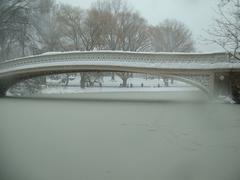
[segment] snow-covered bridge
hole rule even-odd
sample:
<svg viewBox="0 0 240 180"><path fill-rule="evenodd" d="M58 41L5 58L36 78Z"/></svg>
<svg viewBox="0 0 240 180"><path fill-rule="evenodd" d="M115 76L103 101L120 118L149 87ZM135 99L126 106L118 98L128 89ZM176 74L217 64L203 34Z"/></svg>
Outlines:
<svg viewBox="0 0 240 180"><path fill-rule="evenodd" d="M219 89L224 86L233 91L233 96L239 97L240 62L230 57L225 53L210 53L206 54L202 53L143 53L127 52L105 51L95 51L91 52L63 52L47 53L40 55L10 60L0 63L0 92L1 96L5 96L7 90L16 83L22 80L38 76L71 72L90 71L102 71L146 73L168 77L172 77L179 80L193 85L212 95Z"/></svg>

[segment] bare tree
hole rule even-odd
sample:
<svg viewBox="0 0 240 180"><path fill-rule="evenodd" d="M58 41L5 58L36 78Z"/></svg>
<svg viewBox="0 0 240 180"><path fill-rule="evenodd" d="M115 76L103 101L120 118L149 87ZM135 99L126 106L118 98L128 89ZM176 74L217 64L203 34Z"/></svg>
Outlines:
<svg viewBox="0 0 240 180"><path fill-rule="evenodd" d="M217 44L223 48L227 52L232 56L237 59L240 60L240 12L240 1L238 0L219 0L217 13L218 17L218 18L215 19L215 23L212 28L208 32L211 36L212 34L212 38L210 41Z"/></svg>
<svg viewBox="0 0 240 180"><path fill-rule="evenodd" d="M118 46L120 50L127 51L144 51L148 49L150 45L149 36L148 38L147 31L147 25L146 20L141 17L138 13L129 11L125 11L127 12L122 12L117 16L119 26L118 29L117 33L118 41L119 45ZM120 72L116 74L122 79L123 83L123 87L127 87L127 80L131 77L131 73L127 72Z"/></svg>
<svg viewBox="0 0 240 180"><path fill-rule="evenodd" d="M100 23L98 27L101 27L101 33L104 38L102 39L105 44L104 49L114 50L131 51L145 51L149 47L150 43L147 32L147 21L143 18L136 12L132 10L126 2L122 0L99 0L93 4L91 10L95 12L97 18Z"/></svg>
<svg viewBox="0 0 240 180"><path fill-rule="evenodd" d="M91 8L91 11L95 11L98 16L98 20L100 21L102 34L102 39L103 45L102 49L113 50L120 50L119 34L118 30L119 30L119 23L118 19L120 14L128 9L127 5L124 1L120 0L99 0L93 4Z"/></svg>
<svg viewBox="0 0 240 180"><path fill-rule="evenodd" d="M176 20L166 20L162 23L161 23L157 26L150 27L149 30L151 38L152 46L152 50L156 51L157 52L190 52L194 51L194 42L193 40L191 31L182 23ZM169 79L165 77L163 77L163 79L165 86L168 86L169 82L168 83ZM170 80L173 82L173 79Z"/></svg>
<svg viewBox="0 0 240 180"><path fill-rule="evenodd" d="M94 84L97 83L101 83L101 78L103 74L102 72L90 72L86 74L86 82L90 84L89 85L90 87L94 87Z"/></svg>
<svg viewBox="0 0 240 180"><path fill-rule="evenodd" d="M96 49L101 49L101 44L104 44L104 40L102 38L102 34L103 24L101 24L101 16L99 16L99 13L93 9L89 9L91 10L87 10L86 14L86 18L84 19L81 36L82 42L84 46L86 51L90 51Z"/></svg>
<svg viewBox="0 0 240 180"><path fill-rule="evenodd" d="M82 24L84 20L83 13L83 11L78 7L73 7L69 5L61 5L57 14L57 20L59 24L59 26L58 26L63 36L61 42L62 40L63 48L66 50L82 50L83 48L81 37L82 29Z"/></svg>
<svg viewBox="0 0 240 180"><path fill-rule="evenodd" d="M144 51L149 48L150 42L147 30L148 26L146 20L140 16L137 12L133 11L125 1L121 0L99 0L92 5L91 12L95 12L95 21L100 22L98 25L98 29L100 33L99 39L101 43L99 43L99 49L115 50L128 51ZM130 73L122 72L116 73L123 81L123 85L125 88L127 84L127 80L130 76ZM114 77L114 74L111 76Z"/></svg>
<svg viewBox="0 0 240 180"><path fill-rule="evenodd" d="M123 12L119 15L118 19L119 23L118 32L120 46L120 50L127 51L145 51L150 45L149 36L148 38L147 29L147 24L145 19L141 17L138 13L129 11L130 12Z"/></svg>
<svg viewBox="0 0 240 180"><path fill-rule="evenodd" d="M183 23L179 22L176 20L166 20L162 23L161 23L157 26L151 27L150 30L152 45L153 50L159 52L190 52L194 51L194 41L193 41L191 32Z"/></svg>
<svg viewBox="0 0 240 180"><path fill-rule="evenodd" d="M23 0L10 0L8 1L1 1L0 6L0 28L1 30L5 29L9 29L9 27L13 26L17 23L15 19L18 15L21 19L22 11L26 9L28 2L29 1Z"/></svg>
<svg viewBox="0 0 240 180"><path fill-rule="evenodd" d="M102 33L101 29L102 25L99 19L101 18L98 14L98 12L93 9L86 11L81 10L80 8L67 5L61 5L57 14L57 20L59 24L59 28L63 36L62 35L61 41L63 45L64 50L81 50L90 51L96 49L101 49L99 44L103 44L103 40L99 38L101 38L101 33ZM100 74L96 73L93 73L81 72L80 75L81 79L80 84L81 88L85 88L86 81L92 84L92 81L89 80L95 79L96 76Z"/></svg>
<svg viewBox="0 0 240 180"><path fill-rule="evenodd" d="M61 49L61 44L60 42L61 34L59 30L58 25L57 16L58 6L56 5L54 0L37 0L35 5L34 14L33 13L34 18L32 19L32 23L36 31L35 34L36 43L41 45L40 49L41 52L56 51Z"/></svg>
<svg viewBox="0 0 240 180"><path fill-rule="evenodd" d="M7 1L1 1L0 6L0 59L4 60L15 56L9 56L11 51L12 47L20 46L22 48L22 52L21 55L24 56L25 54L25 43L28 38L27 35L27 27L29 24L29 7L28 9L29 1L27 0L11 0ZM16 52L12 53L10 54L15 54Z"/></svg>
<svg viewBox="0 0 240 180"><path fill-rule="evenodd" d="M122 82L122 87L127 87L127 80L131 77L132 73L128 72L117 72L116 74L122 79L123 83Z"/></svg>

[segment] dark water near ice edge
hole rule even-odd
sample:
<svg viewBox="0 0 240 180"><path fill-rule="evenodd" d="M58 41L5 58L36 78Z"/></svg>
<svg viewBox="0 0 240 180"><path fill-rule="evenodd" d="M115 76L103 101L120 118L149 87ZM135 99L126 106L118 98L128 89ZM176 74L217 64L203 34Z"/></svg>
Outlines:
<svg viewBox="0 0 240 180"><path fill-rule="evenodd" d="M203 101L204 97L200 95L176 93L156 94L152 93L128 94L114 94L115 101L111 94L92 94L89 101L86 96L75 99L76 95L67 95L65 99L7 98L0 99L0 180L7 180L139 180L226 180L240 180L240 106ZM192 97L199 98L193 100ZM147 100L148 95L151 99Z"/></svg>

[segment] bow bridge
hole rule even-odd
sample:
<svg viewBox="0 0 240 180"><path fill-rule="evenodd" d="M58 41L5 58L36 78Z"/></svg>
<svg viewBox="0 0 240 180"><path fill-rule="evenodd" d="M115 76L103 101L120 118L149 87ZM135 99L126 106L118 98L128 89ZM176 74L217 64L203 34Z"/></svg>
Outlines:
<svg viewBox="0 0 240 180"><path fill-rule="evenodd" d="M161 53L145 53L127 52L105 51L96 51L91 52L69 52L49 53L10 60L0 63L0 96L5 96L8 89L19 81L25 80L37 76L54 74L80 72L85 71L100 71L144 73L174 78L180 81L183 81L199 88L210 95L215 95L221 92L232 94L233 98L239 102L240 100L240 62L230 57L225 53Z"/></svg>

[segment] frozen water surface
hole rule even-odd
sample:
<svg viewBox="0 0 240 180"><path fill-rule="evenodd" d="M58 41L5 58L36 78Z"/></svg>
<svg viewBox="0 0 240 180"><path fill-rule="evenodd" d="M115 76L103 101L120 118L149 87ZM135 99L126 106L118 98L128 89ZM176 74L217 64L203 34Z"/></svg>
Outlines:
<svg viewBox="0 0 240 180"><path fill-rule="evenodd" d="M240 179L239 169L240 165L240 113L238 105L222 104L211 103L206 101L197 101L191 98L197 94L181 94L180 92L158 93L153 92L132 94L128 92L121 94L114 100L111 93L100 94L95 93L90 101L85 97L80 96L76 100L76 95L68 99L42 99L6 98L0 99L0 155L1 179L14 180L94 180L157 180L161 179L168 180L225 180L223 179L234 180ZM122 96L135 98L138 96L139 101L131 100L124 101ZM198 100L204 99L203 95L199 93ZM145 101L147 97L151 97L149 101ZM190 101L182 101L182 97ZM98 96L102 97L96 100Z"/></svg>

